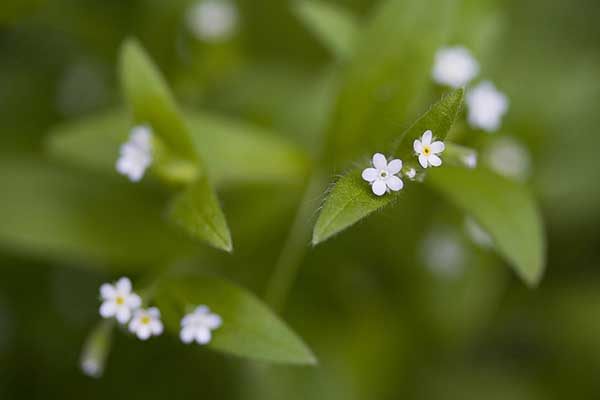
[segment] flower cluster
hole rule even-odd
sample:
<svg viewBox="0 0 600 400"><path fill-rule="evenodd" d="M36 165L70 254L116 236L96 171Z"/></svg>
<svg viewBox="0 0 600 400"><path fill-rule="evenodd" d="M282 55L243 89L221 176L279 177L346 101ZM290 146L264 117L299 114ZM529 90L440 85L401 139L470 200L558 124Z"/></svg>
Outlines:
<svg viewBox="0 0 600 400"><path fill-rule="evenodd" d="M501 125L501 119L508 110L509 101L504 94L497 90L493 83L484 81L468 91L466 98L468 113L468 122L474 128L490 132L497 131ZM445 47L436 52L432 76L435 82L456 88L465 86L479 74L479 65L466 47Z"/></svg>
<svg viewBox="0 0 600 400"><path fill-rule="evenodd" d="M367 181L371 186L373 193L378 196L382 196L391 191L400 191L404 186L402 179L397 175L402 171L403 163L401 159L393 159L388 162L387 158L381 153L376 153L372 159L372 166L363 170L362 175L363 180ZM420 138L415 140L413 145L418 161L422 168L437 167L442 164L442 160L438 155L446 149L444 143L440 141L433 141L433 134L431 130L427 130ZM417 172L413 167L405 169L403 173L407 177L412 180L416 178Z"/></svg>
<svg viewBox="0 0 600 400"><path fill-rule="evenodd" d="M122 325L128 324L129 330L141 340L146 340L153 336L160 336L164 330L159 309L154 306L146 309L142 308L142 301L139 295L132 291L131 281L123 276L115 284L105 283L100 288L102 303L99 314L104 318L115 318ZM222 321L220 316L211 312L206 305L197 306L193 312L184 316L181 322L180 338L185 343L197 342L199 344L206 344L210 342L212 336L211 332L221 326Z"/></svg>
<svg viewBox="0 0 600 400"><path fill-rule="evenodd" d="M120 156L116 163L116 168L119 173L128 177L133 182L137 182L142 179L146 169L152 164L152 132L151 128L145 125L134 127L131 131L129 139L126 143L122 144L120 148Z"/></svg>

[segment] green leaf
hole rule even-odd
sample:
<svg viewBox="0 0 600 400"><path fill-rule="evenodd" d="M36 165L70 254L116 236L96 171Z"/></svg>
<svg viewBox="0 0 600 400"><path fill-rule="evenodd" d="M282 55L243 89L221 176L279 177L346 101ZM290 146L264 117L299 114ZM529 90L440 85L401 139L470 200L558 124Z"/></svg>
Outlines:
<svg viewBox="0 0 600 400"><path fill-rule="evenodd" d="M196 162L198 158L188 129L171 92L163 77L141 46L135 39L126 40L121 48L120 61L120 77L125 96L131 108L136 123L147 123L151 125L154 132L174 154L181 158Z"/></svg>
<svg viewBox="0 0 600 400"><path fill-rule="evenodd" d="M373 194L370 187L361 177L361 173L364 168L358 168L345 175L337 181L330 193L328 194L314 228L312 243L318 244L350 226L393 201L402 192L398 192L379 197ZM437 138L443 141L460 111L464 92L460 89L445 96L407 130L400 135L395 146L394 156L399 157L407 164L414 158L413 151L413 140L420 137L427 130L432 130ZM365 163L365 168L369 163Z"/></svg>
<svg viewBox="0 0 600 400"><path fill-rule="evenodd" d="M214 312L221 316L223 322L222 326L213 332L213 338L207 347L240 356L277 363L306 364L313 365L317 362L311 351L295 333L291 330L254 295L224 280L210 276L185 277L168 279L160 283L156 295L156 301L162 312L167 329L179 336L181 318L198 305L206 305Z"/></svg>
<svg viewBox="0 0 600 400"><path fill-rule="evenodd" d="M14 158L5 155L0 158L0 185L2 192L0 199L0 247L6 251L31 257L85 266L118 267L120 271L142 270L160 264L191 256L197 251L194 243L167 224L162 217L164 206L163 195L143 186L135 186L126 180L121 183L102 177L75 173L29 157Z"/></svg>
<svg viewBox="0 0 600 400"><path fill-rule="evenodd" d="M359 33L358 22L355 17L346 10L336 5L319 1L309 0L311 1L301 1L296 4L294 8L297 15L305 24L339 60L345 60L350 57L355 47L355 43Z"/></svg>
<svg viewBox="0 0 600 400"><path fill-rule="evenodd" d="M436 168L429 172L425 181L427 185L433 188L476 219L479 223L492 237L497 251L515 270L520 277L529 285L536 285L542 277L545 265L545 240L543 222L537 205L532 195L526 187L484 169L468 169L445 166L441 168Z"/></svg>
<svg viewBox="0 0 600 400"><path fill-rule="evenodd" d="M205 113L192 112L185 114L196 150L205 160L209 175L216 185L249 182L271 182L294 183L302 180L306 176L310 163L308 158L302 151L294 149L292 145L273 132L267 131L249 124L241 123L234 120ZM61 124L53 128L48 136L47 147L51 156L75 166L116 175L115 164L118 157L120 144L127 140L130 120L124 111L118 110Z"/></svg>
<svg viewBox="0 0 600 400"><path fill-rule="evenodd" d="M231 252L232 246L231 236L224 216L219 205L218 200L213 191L206 176L201 176L173 199L169 206L168 213L170 219L185 230L193 237L204 240L216 248Z"/></svg>
<svg viewBox="0 0 600 400"><path fill-rule="evenodd" d="M383 2L359 39L357 47L344 72L344 80L337 101L328 133L328 156L335 165L354 159L367 151L371 152L384 147L391 138L397 135L398 127L422 105L431 83L430 73L436 49L445 43L449 24L453 19L448 17L454 2L450 0L388 0Z"/></svg>

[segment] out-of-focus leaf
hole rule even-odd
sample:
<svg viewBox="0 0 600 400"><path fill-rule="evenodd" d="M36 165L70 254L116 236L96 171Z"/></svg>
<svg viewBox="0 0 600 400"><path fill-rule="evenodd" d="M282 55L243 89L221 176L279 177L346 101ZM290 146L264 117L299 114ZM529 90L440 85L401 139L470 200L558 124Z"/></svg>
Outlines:
<svg viewBox="0 0 600 400"><path fill-rule="evenodd" d="M298 16L305 24L339 60L344 60L350 57L355 47L355 43L359 33L358 20L346 10L336 5L319 1L309 0L298 2L295 6L295 11Z"/></svg>
<svg viewBox="0 0 600 400"><path fill-rule="evenodd" d="M192 277L168 278L159 284L156 295L156 301L163 313L163 318L168 329L178 336L181 328L180 321L184 314L199 305L206 305L223 319L222 326L213 332L213 337L208 347L217 350L245 357L272 362L296 364L316 364L316 359L310 350L295 333L291 330L254 295L222 279L209 276L194 276Z"/></svg>
<svg viewBox="0 0 600 400"><path fill-rule="evenodd" d="M398 128L421 104L427 94L430 83L430 73L435 50L444 43L448 29L448 25L452 20L449 15L454 2L449 0L386 0L380 7L359 39L357 47L344 73L344 83L339 94L329 129L327 154L334 163L346 162L365 152L380 149L397 134Z"/></svg>
<svg viewBox="0 0 600 400"><path fill-rule="evenodd" d="M217 185L244 182L295 182L302 179L307 173L309 162L307 156L273 133L251 125L204 113L192 113L185 114L196 149L206 162L208 173ZM98 171L116 174L115 165L119 152L119 145L128 139L129 119L124 111L115 111L62 124L52 129L48 141L48 150L52 156L77 166L82 166Z"/></svg>
<svg viewBox="0 0 600 400"><path fill-rule="evenodd" d="M16 22L21 18L27 16L32 13L38 8L44 4L47 0L3 0L0 6L0 25L9 24Z"/></svg>
<svg viewBox="0 0 600 400"><path fill-rule="evenodd" d="M343 176L335 185L327 197L322 210L315 225L313 233L313 244L318 244L386 205L396 198L402 192L398 192L379 197L374 195L369 186L361 177L362 168L358 168ZM459 89L445 96L399 137L393 153L395 157L400 157L406 164L413 156L413 140L418 138L427 130L432 130L436 138L443 140L446 136L460 111L463 97L463 90Z"/></svg>
<svg viewBox="0 0 600 400"><path fill-rule="evenodd" d="M542 277L545 264L545 241L543 223L535 200L527 188L484 169L468 169L446 166L440 168L436 168L429 172L425 182L476 219L491 236L495 247L500 254L515 270L520 277L529 285L536 285Z"/></svg>
<svg viewBox="0 0 600 400"><path fill-rule="evenodd" d="M219 205L218 200L213 191L206 176L202 176L192 183L181 193L174 198L169 206L168 214L170 219L185 230L193 237L204 240L216 248L228 251L232 251L232 245L231 236L223 213Z"/></svg>
<svg viewBox="0 0 600 400"><path fill-rule="evenodd" d="M171 151L179 157L192 161L197 161L197 155L187 126L172 94L167 84L161 74L138 42L130 39L122 45L120 59L120 76L123 89L132 111L135 122L140 124L147 123L151 125L154 133L162 140Z"/></svg>
<svg viewBox="0 0 600 400"><path fill-rule="evenodd" d="M157 193L141 186L133 186L129 182L117 183L111 180L68 172L60 168L26 157L18 159L2 156L0 160L0 185L2 192L0 199L0 246L9 251L50 260L78 262L82 260L86 263L106 267L110 265L119 267L123 270L135 270L189 256L193 251L193 243L167 225L162 217L164 199Z"/></svg>

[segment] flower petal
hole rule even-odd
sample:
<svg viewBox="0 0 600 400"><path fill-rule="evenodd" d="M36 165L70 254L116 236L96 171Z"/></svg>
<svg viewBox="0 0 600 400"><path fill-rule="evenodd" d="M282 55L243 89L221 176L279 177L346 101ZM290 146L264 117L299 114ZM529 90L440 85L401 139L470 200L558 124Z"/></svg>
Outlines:
<svg viewBox="0 0 600 400"><path fill-rule="evenodd" d="M377 180L373 183L372 188L372 190L375 195L380 196L381 196L386 193L387 189L387 186L385 182L381 180Z"/></svg>
<svg viewBox="0 0 600 400"><path fill-rule="evenodd" d="M416 153L421 153L422 151L423 146L420 140L416 139L413 144L413 147Z"/></svg>
<svg viewBox="0 0 600 400"><path fill-rule="evenodd" d="M390 176L388 180L386 182L387 186L393 191L398 191L402 189L404 185L402 180L396 176Z"/></svg>
<svg viewBox="0 0 600 400"><path fill-rule="evenodd" d="M428 161L427 163L428 158L425 155L421 154L418 158L420 164L423 168L427 168L428 166Z"/></svg>
<svg viewBox="0 0 600 400"><path fill-rule="evenodd" d="M129 295L127 299L127 306L134 310L140 307L141 305L141 299L137 294L133 293Z"/></svg>
<svg viewBox="0 0 600 400"><path fill-rule="evenodd" d="M150 307L147 311L147 313L151 316L155 318L160 318L160 312L158 308L154 307Z"/></svg>
<svg viewBox="0 0 600 400"><path fill-rule="evenodd" d="M393 159L392 161L388 163L388 165L387 169L389 174L394 175L398 173L399 173L402 168L402 161L399 159Z"/></svg>
<svg viewBox="0 0 600 400"><path fill-rule="evenodd" d="M374 168L365 168L367 169L363 170L362 175L361 175L363 179L364 180L368 182L372 182L376 180L378 173L376 169Z"/></svg>
<svg viewBox="0 0 600 400"><path fill-rule="evenodd" d="M422 138L421 140L423 145L426 146L430 145L431 144L432 136L432 132L431 130L427 130L422 136Z"/></svg>
<svg viewBox="0 0 600 400"><path fill-rule="evenodd" d="M222 320L220 316L216 314L211 314L206 317L205 322L206 326L210 329L215 329L221 326L222 322Z"/></svg>
<svg viewBox="0 0 600 400"><path fill-rule="evenodd" d="M208 306L204 305L199 305L199 306L195 308L194 313L201 314L206 314L210 312L210 310Z"/></svg>
<svg viewBox="0 0 600 400"><path fill-rule="evenodd" d="M387 167L387 161L386 157L382 154L381 153L377 153L373 155L372 162L374 167L379 170L388 168Z"/></svg>
<svg viewBox="0 0 600 400"><path fill-rule="evenodd" d="M116 311L116 319L117 319L119 323L124 324L128 322L131 317L131 312L129 308L127 307L119 307Z"/></svg>
<svg viewBox="0 0 600 400"><path fill-rule="evenodd" d="M157 336L162 334L163 330L163 326L162 322L158 321L159 320L155 320L150 323L150 325L151 331L153 335Z"/></svg>
<svg viewBox="0 0 600 400"><path fill-rule="evenodd" d="M114 286L110 284L106 283L100 286L100 294L103 299L112 299L117 296L116 295L116 291Z"/></svg>
<svg viewBox="0 0 600 400"><path fill-rule="evenodd" d="M114 316L116 312L116 303L112 301L105 301L101 306L99 311L101 316L104 318L108 318Z"/></svg>
<svg viewBox="0 0 600 400"><path fill-rule="evenodd" d="M433 142L430 146L431 151L434 153L440 153L444 151L445 147L444 143L440 141L435 141L437 142Z"/></svg>
<svg viewBox="0 0 600 400"><path fill-rule="evenodd" d="M195 332L195 338L197 343L202 344L206 344L210 342L211 338L211 332L209 329L205 328L197 328Z"/></svg>
<svg viewBox="0 0 600 400"><path fill-rule="evenodd" d="M191 327L187 327L187 328L182 329L180 333L180 338L182 342L187 344L191 343L194 339L195 334L195 330Z"/></svg>
<svg viewBox="0 0 600 400"><path fill-rule="evenodd" d="M141 340L146 340L151 336L151 332L150 327L146 324L139 326L136 332L137 337Z"/></svg>
<svg viewBox="0 0 600 400"><path fill-rule="evenodd" d="M129 293L131 290L131 281L126 277L121 277L116 284L116 289L121 293Z"/></svg>
<svg viewBox="0 0 600 400"><path fill-rule="evenodd" d="M437 167L441 165L442 163L442 162L441 158L434 154L429 157L429 162L432 166Z"/></svg>

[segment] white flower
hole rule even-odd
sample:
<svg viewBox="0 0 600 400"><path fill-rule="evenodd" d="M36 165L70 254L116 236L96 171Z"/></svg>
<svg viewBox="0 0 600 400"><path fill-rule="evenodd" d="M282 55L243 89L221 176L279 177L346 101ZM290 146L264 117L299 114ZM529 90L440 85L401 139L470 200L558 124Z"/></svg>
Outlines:
<svg viewBox="0 0 600 400"><path fill-rule="evenodd" d="M116 168L118 172L129 177L130 181L137 182L144 176L145 171L152 162L152 147L151 138L152 132L150 127L146 126L137 126L132 129L129 140L120 146L120 156L116 164Z"/></svg>
<svg viewBox="0 0 600 400"><path fill-rule="evenodd" d="M100 315L105 318L114 317L122 324L126 323L131 317L133 311L140 307L141 303L141 300L139 296L131 291L131 282L128 278L124 277L119 279L115 285L107 284L109 283L103 284L100 288L100 292L103 302L100 308Z"/></svg>
<svg viewBox="0 0 600 400"><path fill-rule="evenodd" d="M503 115L507 112L509 103L507 97L502 93L498 91L492 83L488 81L484 81L467 93L466 100L468 108L468 122L472 127L482 129L489 132L495 131L499 129Z"/></svg>
<svg viewBox="0 0 600 400"><path fill-rule="evenodd" d="M444 151L445 147L444 143L440 141L436 141L432 143L432 132L429 130L424 132L420 140L416 139L413 145L414 149L417 154L420 165L424 168L431 166L436 167L441 165L442 161L438 154Z"/></svg>
<svg viewBox="0 0 600 400"><path fill-rule="evenodd" d="M193 313L187 314L181 321L182 328L180 334L181 340L186 344L195 341L199 344L206 344L210 342L211 338L211 331L216 329L221 326L222 320L220 316L210 312L210 310L207 306L201 305L196 308Z"/></svg>
<svg viewBox="0 0 600 400"><path fill-rule="evenodd" d="M526 147L518 141L510 137L501 137L496 140L485 150L484 157L484 161L488 166L492 170L503 176L521 181L525 181L530 176L531 170L531 157Z"/></svg>
<svg viewBox="0 0 600 400"><path fill-rule="evenodd" d="M163 325L160 319L160 311L155 307L151 307L146 310L142 309L137 309L129 325L129 329L131 332L136 334L139 339L144 340L148 339L151 336L157 336L163 333Z"/></svg>
<svg viewBox="0 0 600 400"><path fill-rule="evenodd" d="M477 159L477 154L475 151L464 156L463 161L468 168L472 169L476 168L478 160Z"/></svg>
<svg viewBox="0 0 600 400"><path fill-rule="evenodd" d="M186 15L186 20L188 28L197 39L212 42L228 39L234 32L238 17L236 6L227 0L206 0L194 4L188 11Z"/></svg>
<svg viewBox="0 0 600 400"><path fill-rule="evenodd" d="M375 153L372 159L373 168L366 168L362 173L362 178L371 184L373 193L378 196L381 196L390 190L393 191L398 191L402 189L404 185L402 180L396 176L402 169L402 161L398 159L393 159L388 164L386 157L380 153Z"/></svg>
<svg viewBox="0 0 600 400"><path fill-rule="evenodd" d="M477 62L466 48L462 47L447 47L439 49L436 53L434 65L432 73L433 79L438 83L456 88L464 86L479 73L479 66Z"/></svg>
<svg viewBox="0 0 600 400"><path fill-rule="evenodd" d="M457 232L449 228L440 227L430 231L420 244L420 257L426 268L437 277L446 280L453 280L459 278L464 272L465 268L468 264L469 254Z"/></svg>
<svg viewBox="0 0 600 400"><path fill-rule="evenodd" d="M405 172L405 174L410 180L414 180L416 176L416 170L413 168L411 168Z"/></svg>

